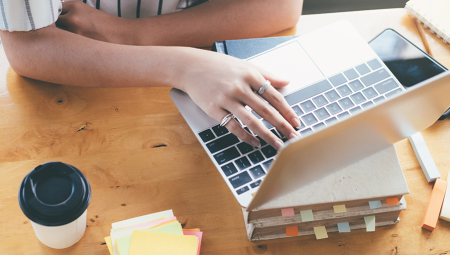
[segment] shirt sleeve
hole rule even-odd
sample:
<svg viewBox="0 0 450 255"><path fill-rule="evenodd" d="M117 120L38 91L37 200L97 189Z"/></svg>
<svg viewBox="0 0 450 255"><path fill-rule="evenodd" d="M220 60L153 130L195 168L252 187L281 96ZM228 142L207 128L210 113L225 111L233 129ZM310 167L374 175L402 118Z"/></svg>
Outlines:
<svg viewBox="0 0 450 255"><path fill-rule="evenodd" d="M0 29L7 31L27 31L36 30L53 24L57 19L62 9L62 5L61 0L0 0Z"/></svg>

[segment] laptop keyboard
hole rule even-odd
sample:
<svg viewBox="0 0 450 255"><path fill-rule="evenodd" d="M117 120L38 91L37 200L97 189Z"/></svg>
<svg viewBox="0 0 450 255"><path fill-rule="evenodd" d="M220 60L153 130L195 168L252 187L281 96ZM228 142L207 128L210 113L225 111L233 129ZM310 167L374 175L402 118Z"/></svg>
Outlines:
<svg viewBox="0 0 450 255"><path fill-rule="evenodd" d="M368 107L379 103L391 96L404 90L392 77L390 73L381 64L377 58L362 64L285 96L286 100L300 119L301 125L298 131L301 136L305 136L357 113ZM257 149L243 142L225 128L218 125L198 133L201 139L208 149L231 185L238 195L257 189L264 177L278 151L257 136L261 143L261 149ZM282 140L286 141L285 137L268 122L261 118L256 112L252 111L254 115L263 122L266 127ZM242 125L249 133L253 134L248 128Z"/></svg>

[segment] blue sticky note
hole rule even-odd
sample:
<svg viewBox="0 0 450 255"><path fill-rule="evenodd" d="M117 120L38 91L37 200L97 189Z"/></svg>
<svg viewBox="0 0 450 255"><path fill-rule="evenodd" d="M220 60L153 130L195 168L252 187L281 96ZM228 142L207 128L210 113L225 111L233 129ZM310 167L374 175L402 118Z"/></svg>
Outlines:
<svg viewBox="0 0 450 255"><path fill-rule="evenodd" d="M369 201L369 203L370 209L374 209L382 207L381 201L379 200L375 200L377 201Z"/></svg>
<svg viewBox="0 0 450 255"><path fill-rule="evenodd" d="M343 222L341 223L337 223L338 228L339 232L340 233L344 232L348 232L352 231L350 229L349 222Z"/></svg>

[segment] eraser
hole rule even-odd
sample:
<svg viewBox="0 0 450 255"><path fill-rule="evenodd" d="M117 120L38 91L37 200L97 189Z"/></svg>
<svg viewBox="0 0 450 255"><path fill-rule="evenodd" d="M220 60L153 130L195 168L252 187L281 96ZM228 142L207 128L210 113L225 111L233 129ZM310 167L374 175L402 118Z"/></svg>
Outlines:
<svg viewBox="0 0 450 255"><path fill-rule="evenodd" d="M388 206L393 205L399 204L399 201L397 197L394 197L390 198L386 198L386 201Z"/></svg>
<svg viewBox="0 0 450 255"><path fill-rule="evenodd" d="M298 226L292 226L290 227L286 227L286 236L298 236Z"/></svg>
<svg viewBox="0 0 450 255"><path fill-rule="evenodd" d="M346 208L345 204L341 204L343 205L334 205L333 208L335 213L342 213L347 212L346 209Z"/></svg>
<svg viewBox="0 0 450 255"><path fill-rule="evenodd" d="M296 215L294 213L294 208L283 208L285 209L281 209L282 218L283 217L287 217Z"/></svg>
<svg viewBox="0 0 450 255"><path fill-rule="evenodd" d="M431 195L427 210L422 224L422 228L432 231L435 229L443 202L446 191L447 185L448 183L445 181L440 179L436 179Z"/></svg>

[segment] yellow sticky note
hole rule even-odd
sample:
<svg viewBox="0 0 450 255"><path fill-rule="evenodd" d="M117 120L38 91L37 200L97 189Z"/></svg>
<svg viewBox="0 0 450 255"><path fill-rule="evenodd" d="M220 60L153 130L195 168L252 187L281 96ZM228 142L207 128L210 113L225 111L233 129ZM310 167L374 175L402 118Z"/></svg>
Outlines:
<svg viewBox="0 0 450 255"><path fill-rule="evenodd" d="M314 227L314 232L316 236L317 239L323 239L328 238L327 232L325 226L320 226L318 227Z"/></svg>
<svg viewBox="0 0 450 255"><path fill-rule="evenodd" d="M342 213L347 212L346 209L346 208L345 204L341 204L343 205L335 205L333 206L335 214L336 213Z"/></svg>
<svg viewBox="0 0 450 255"><path fill-rule="evenodd" d="M113 255L113 249L112 245L111 238L112 237L108 236L104 238L106 244L108 248L110 255Z"/></svg>
<svg viewBox="0 0 450 255"><path fill-rule="evenodd" d="M197 255L198 242L198 238L196 236L188 235L175 235L169 234L135 230L132 235L130 248L129 255L146 255L150 254L167 255Z"/></svg>
<svg viewBox="0 0 450 255"><path fill-rule="evenodd" d="M196 229L183 229L183 231L189 231L200 232L200 229L198 228L194 228Z"/></svg>

